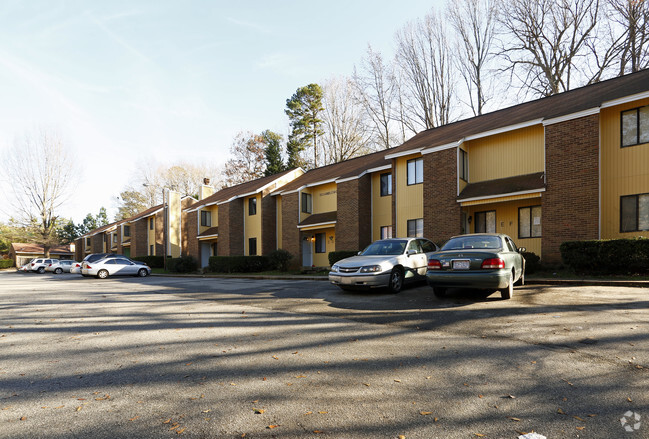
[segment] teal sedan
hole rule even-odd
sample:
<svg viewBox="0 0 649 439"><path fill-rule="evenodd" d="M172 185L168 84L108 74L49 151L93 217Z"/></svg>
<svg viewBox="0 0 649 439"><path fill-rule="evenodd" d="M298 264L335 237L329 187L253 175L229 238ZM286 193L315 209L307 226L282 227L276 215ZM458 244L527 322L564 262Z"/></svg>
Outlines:
<svg viewBox="0 0 649 439"><path fill-rule="evenodd" d="M441 250L432 254L429 258L426 277L428 282L437 297L444 297L448 288L471 288L478 289L499 290L503 299L510 299L513 294L513 287L515 283L524 284L525 261L521 253L525 251L525 248L517 248L513 241L509 236L502 234L468 234L453 237L443 246Z"/></svg>

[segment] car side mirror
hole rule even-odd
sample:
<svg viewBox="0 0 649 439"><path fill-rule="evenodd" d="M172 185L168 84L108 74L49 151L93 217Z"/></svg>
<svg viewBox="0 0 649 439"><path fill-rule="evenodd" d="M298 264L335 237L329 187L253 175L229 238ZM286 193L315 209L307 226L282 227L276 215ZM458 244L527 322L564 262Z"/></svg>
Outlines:
<svg viewBox="0 0 649 439"><path fill-rule="evenodd" d="M519 249L518 247L518 252L521 253L526 252L526 248L524 247L520 247Z"/></svg>
<svg viewBox="0 0 649 439"><path fill-rule="evenodd" d="M358 251L357 254L357 255L361 255L362 251Z"/></svg>

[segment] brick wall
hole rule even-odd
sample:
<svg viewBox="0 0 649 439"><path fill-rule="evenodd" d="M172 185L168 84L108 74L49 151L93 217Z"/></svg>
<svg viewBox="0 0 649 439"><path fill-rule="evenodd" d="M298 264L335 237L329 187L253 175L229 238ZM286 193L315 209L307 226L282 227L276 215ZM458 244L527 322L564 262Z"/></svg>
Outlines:
<svg viewBox="0 0 649 439"><path fill-rule="evenodd" d="M218 252L220 256L239 256L244 254L243 231L244 227L243 214L243 199L235 199L233 201L219 205L218 212L218 225L219 231Z"/></svg>
<svg viewBox="0 0 649 439"><path fill-rule="evenodd" d="M299 221L299 193L296 192L282 196L282 241L280 248L289 251L293 256L291 263L292 268L301 266L302 260L300 234L297 228Z"/></svg>
<svg viewBox="0 0 649 439"><path fill-rule="evenodd" d="M269 194L270 190L267 190L262 193L261 204L261 212L262 216L261 221L261 254L266 255L275 250L277 246L276 214L276 202L275 197L271 197Z"/></svg>
<svg viewBox="0 0 649 439"><path fill-rule="evenodd" d="M337 186L337 212L336 235L336 250L344 250L357 251L362 249L371 242L371 176L367 174L360 178L340 183Z"/></svg>
<svg viewBox="0 0 649 439"><path fill-rule="evenodd" d="M103 233L99 233L91 237L91 245L92 253L100 253L104 252L103 244L104 242L104 235Z"/></svg>
<svg viewBox="0 0 649 439"><path fill-rule="evenodd" d="M131 230L131 257L142 256L148 255L148 242L147 238L148 232L148 218L143 218L132 223Z"/></svg>
<svg viewBox="0 0 649 439"><path fill-rule="evenodd" d="M440 245L450 237L461 233L461 209L457 200L457 152L456 148L453 148L423 155L424 165L423 201L424 215L424 236Z"/></svg>
<svg viewBox="0 0 649 439"><path fill-rule="evenodd" d="M154 222L155 235L155 255L161 256L165 256L164 241L165 218L164 209L162 211L156 214Z"/></svg>
<svg viewBox="0 0 649 439"><path fill-rule="evenodd" d="M542 196L542 257L544 262L554 264L561 262L559 247L563 241L598 239L599 235L599 114L550 125L545 127L546 176L547 182L546 191Z"/></svg>
<svg viewBox="0 0 649 439"><path fill-rule="evenodd" d="M85 256L84 251L84 245L85 238L79 238L74 241L75 247L75 256L74 256L76 261L82 261Z"/></svg>
<svg viewBox="0 0 649 439"><path fill-rule="evenodd" d="M182 242L183 254L192 256L198 260L200 260L200 251L199 242L197 238L198 232L198 210L193 212L183 212Z"/></svg>

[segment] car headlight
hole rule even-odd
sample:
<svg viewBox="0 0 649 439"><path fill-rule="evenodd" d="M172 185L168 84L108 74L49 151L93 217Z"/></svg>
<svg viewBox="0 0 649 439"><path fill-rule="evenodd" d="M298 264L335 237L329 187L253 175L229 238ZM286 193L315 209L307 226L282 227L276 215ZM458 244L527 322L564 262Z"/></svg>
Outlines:
<svg viewBox="0 0 649 439"><path fill-rule="evenodd" d="M334 272L338 272L339 270L339 266L334 264L331 268L331 271Z"/></svg>
<svg viewBox="0 0 649 439"><path fill-rule="evenodd" d="M361 268L360 272L363 273L373 273L382 271L382 267L379 265L372 265L370 266L365 266Z"/></svg>

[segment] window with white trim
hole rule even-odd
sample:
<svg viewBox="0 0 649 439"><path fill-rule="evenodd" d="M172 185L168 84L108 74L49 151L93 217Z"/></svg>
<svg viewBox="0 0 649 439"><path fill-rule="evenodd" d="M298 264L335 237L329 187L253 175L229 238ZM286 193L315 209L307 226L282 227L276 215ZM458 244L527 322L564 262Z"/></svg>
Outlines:
<svg viewBox="0 0 649 439"><path fill-rule="evenodd" d="M632 146L645 143L649 143L649 106L645 106L643 107L637 108L621 112L621 146L624 147Z"/></svg>
<svg viewBox="0 0 649 439"><path fill-rule="evenodd" d="M407 220L407 237L423 237L423 218L418 218L420 219L415 219Z"/></svg>
<svg viewBox="0 0 649 439"><path fill-rule="evenodd" d="M519 239L524 238L534 238L541 237L541 206L532 206L528 207L519 208L519 231L518 235Z"/></svg>
<svg viewBox="0 0 649 439"><path fill-rule="evenodd" d="M392 174L390 173L384 173L380 175L380 197L392 195Z"/></svg>
<svg viewBox="0 0 649 439"><path fill-rule="evenodd" d="M200 211L201 217L201 221L200 225L206 227L211 227L211 211L206 210L202 210Z"/></svg>
<svg viewBox="0 0 649 439"><path fill-rule="evenodd" d="M407 185L411 185L423 183L423 158L407 160Z"/></svg>
<svg viewBox="0 0 649 439"><path fill-rule="evenodd" d="M312 195L308 193L302 192L301 195L301 211L304 213L312 213Z"/></svg>
<svg viewBox="0 0 649 439"><path fill-rule="evenodd" d="M468 181L468 154L465 150L461 149L459 149L459 178L465 181Z"/></svg>

